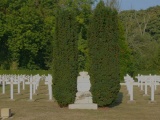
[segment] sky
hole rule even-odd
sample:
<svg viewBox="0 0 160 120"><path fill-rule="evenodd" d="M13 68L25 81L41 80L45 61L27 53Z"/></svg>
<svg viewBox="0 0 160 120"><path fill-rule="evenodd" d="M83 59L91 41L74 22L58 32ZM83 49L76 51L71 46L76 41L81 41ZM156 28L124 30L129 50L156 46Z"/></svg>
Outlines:
<svg viewBox="0 0 160 120"><path fill-rule="evenodd" d="M160 0L117 0L120 2L120 6L121 10L128 10L133 9L138 10L143 9L147 9L147 8L155 6L160 5Z"/></svg>
<svg viewBox="0 0 160 120"><path fill-rule="evenodd" d="M132 9L139 10L143 9L144 10L150 7L151 7L155 6L160 5L160 0L118 0L120 4L120 9L121 11L126 10L131 10ZM98 2L99 0L96 1ZM107 0L103 0L105 1Z"/></svg>

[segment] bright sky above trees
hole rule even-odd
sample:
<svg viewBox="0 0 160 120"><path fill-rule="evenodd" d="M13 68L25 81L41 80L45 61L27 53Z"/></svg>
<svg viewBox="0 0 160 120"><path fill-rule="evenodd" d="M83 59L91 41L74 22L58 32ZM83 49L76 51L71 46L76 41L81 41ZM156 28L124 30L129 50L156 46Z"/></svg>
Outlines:
<svg viewBox="0 0 160 120"><path fill-rule="evenodd" d="M134 9L138 10L142 9L146 9L150 7L160 5L160 0L117 0L119 1L121 10L127 10ZM99 1L101 0L96 0ZM106 1L108 0L103 0Z"/></svg>
<svg viewBox="0 0 160 120"><path fill-rule="evenodd" d="M160 5L160 0L117 0L120 1L121 10L125 10L134 9L138 10L142 9L146 9L150 7Z"/></svg>

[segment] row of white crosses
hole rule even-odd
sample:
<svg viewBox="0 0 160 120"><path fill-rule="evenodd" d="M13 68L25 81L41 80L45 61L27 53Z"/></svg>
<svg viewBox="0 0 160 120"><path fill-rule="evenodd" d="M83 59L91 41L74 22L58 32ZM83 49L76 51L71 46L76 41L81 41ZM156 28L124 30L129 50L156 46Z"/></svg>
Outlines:
<svg viewBox="0 0 160 120"><path fill-rule="evenodd" d="M8 85L11 79L12 78L18 79L15 77L17 76L9 75L0 75L0 80L2 83L2 94L5 94L5 87L7 83ZM18 87L18 93L19 91L19 85ZM19 83L14 83L17 84ZM13 82L15 82L14 80Z"/></svg>
<svg viewBox="0 0 160 120"><path fill-rule="evenodd" d="M134 101L133 96L133 91L134 79L127 74L128 75L124 76L124 81L125 81L128 92L128 93L130 97L130 101Z"/></svg>
<svg viewBox="0 0 160 120"><path fill-rule="evenodd" d="M5 86L7 79L5 75L0 75L0 82L2 85L2 94L5 94Z"/></svg>
<svg viewBox="0 0 160 120"><path fill-rule="evenodd" d="M33 94L36 94L36 91L39 85L39 83L41 79L42 78L44 78L45 82L46 85L48 86L49 100L52 100L52 77L49 73L48 76L39 76L39 74L33 76L31 75L0 75L0 84L2 81L2 94L5 94L5 85L9 84L10 86L10 99L13 100L14 100L13 95L14 91L13 90L13 86L16 84L18 87L18 94L20 94L20 84L22 81L23 85L22 83L23 87L23 91L25 89L25 85L30 85L30 93L29 100L32 101L33 99Z"/></svg>
<svg viewBox="0 0 160 120"><path fill-rule="evenodd" d="M30 76L26 76L26 78L27 82L24 83L30 85L30 95L29 100L32 101L33 99L33 94L36 94L36 91L39 85L39 84L41 77L38 75L40 74L36 75L33 76L31 74Z"/></svg>
<svg viewBox="0 0 160 120"><path fill-rule="evenodd" d="M138 85L143 92L143 86L145 86L145 94L143 95L148 95L147 90L147 88L148 84L151 88L151 102L154 102L154 93L157 88L157 84L158 86L160 81L160 76L154 75L150 75L152 74L148 75L139 75L135 77L138 79Z"/></svg>
<svg viewBox="0 0 160 120"><path fill-rule="evenodd" d="M49 96L49 100L52 100L52 77L49 73L48 76L45 77L45 84L48 85L48 90Z"/></svg>
<svg viewBox="0 0 160 120"><path fill-rule="evenodd" d="M13 95L14 91L13 86L14 84L18 84L19 82L15 80L13 80L15 79L11 76L7 82L6 83L6 84L10 84L10 99L13 100L14 100ZM19 89L19 87L17 88ZM20 90L18 90L18 91L19 91Z"/></svg>
<svg viewBox="0 0 160 120"><path fill-rule="evenodd" d="M30 86L30 100L32 100L32 94L36 92L35 91L37 88L39 84L40 78L42 78L38 75L40 74L34 76L30 75L32 76L26 75L0 75L0 80L2 83L2 94L5 94L5 85L10 84L10 99L13 100L14 100L13 95L14 91L13 86L15 83L18 87L18 94L20 94L20 83L23 82L23 91L25 88L25 84L29 84ZM32 90L33 88L33 92ZM26 82L27 81L29 82Z"/></svg>

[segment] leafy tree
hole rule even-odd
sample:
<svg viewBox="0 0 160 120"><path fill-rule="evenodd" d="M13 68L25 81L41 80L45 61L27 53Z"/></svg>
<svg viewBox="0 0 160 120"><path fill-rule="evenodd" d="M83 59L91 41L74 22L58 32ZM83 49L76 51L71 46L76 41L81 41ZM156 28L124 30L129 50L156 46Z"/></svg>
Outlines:
<svg viewBox="0 0 160 120"><path fill-rule="evenodd" d="M1 43L5 56L1 55L3 56L0 63L3 69L7 69L11 68L12 69L51 69L53 56L53 48L54 40L53 35L55 31L55 10L57 5L65 6L66 7L70 6L76 13L76 19L78 23L79 41L79 59L79 70L85 69L85 65L87 57L86 56L87 52L86 51L86 39L87 41L86 33L90 15L91 15L91 4L95 1L91 0L73 0L75 1L69 0L65 1L61 0L57 1L58 0L21 0L15 1L5 0L0 2L0 11L2 16L0 22L1 26Z"/></svg>
<svg viewBox="0 0 160 120"><path fill-rule="evenodd" d="M142 71L148 71L148 73L150 73L154 70L157 70L157 64L158 50L159 42L158 37L159 25L158 21L160 12L160 6L155 6L157 7L152 7L145 10L141 10L137 11L134 10L122 11L119 15L124 26L125 30L126 40L128 43L129 48L131 51L131 57L133 61L132 67L135 73L139 73Z"/></svg>
<svg viewBox="0 0 160 120"><path fill-rule="evenodd" d="M0 4L2 5L5 4L3 8L1 6L0 9L0 69L9 69L8 60L9 62L9 53L7 44L8 34L9 34L7 30L5 29L6 27L6 20L5 22L6 16L6 10L7 2L6 4L4 0L3 3L1 0Z"/></svg>
<svg viewBox="0 0 160 120"><path fill-rule="evenodd" d="M135 38L132 42L132 50L133 48L132 54L134 54L135 58L134 56L134 61L137 73L139 71L151 71L155 69L154 64L154 58L155 60L157 55L158 46L156 41L151 41L151 36L149 34L145 34L147 35L141 36L139 35L135 37Z"/></svg>
<svg viewBox="0 0 160 120"><path fill-rule="evenodd" d="M52 50L50 50L51 48L51 42L53 38L52 34L54 31L54 27L50 27L52 23L54 26L54 15L52 11L53 7L51 7L54 3L50 0L44 1L40 1L34 0L36 1L29 0L25 1L21 0L19 1L12 1L9 5L7 9L6 22L6 31L8 31L7 37L8 37L6 41L9 52L11 56L10 55L10 60L12 64L11 67L13 69L17 69L18 67L22 69L48 69L48 66L45 64L48 64L49 58L46 56L51 54ZM51 3L50 8L48 3ZM50 49L46 49L46 48L50 48ZM49 7L48 9L46 8Z"/></svg>
<svg viewBox="0 0 160 120"><path fill-rule="evenodd" d="M119 20L119 41L120 53L120 57L119 55L120 59L120 78L121 82L123 80L125 75L128 74L134 75L133 74L134 71L133 66L133 59L131 55L131 51L128 46L128 44L125 38L124 28L123 27L121 22Z"/></svg>

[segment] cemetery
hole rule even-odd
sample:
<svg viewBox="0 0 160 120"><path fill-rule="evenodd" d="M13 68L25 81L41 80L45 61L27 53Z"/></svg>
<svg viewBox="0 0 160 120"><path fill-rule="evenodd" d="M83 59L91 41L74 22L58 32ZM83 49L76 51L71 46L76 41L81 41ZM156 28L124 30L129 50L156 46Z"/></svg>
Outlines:
<svg viewBox="0 0 160 120"><path fill-rule="evenodd" d="M0 120L10 119L13 120L160 120L160 65L159 18L159 14L155 13L156 9L150 8L145 11L141 10L120 11L118 0L40 0L20 0L16 1L6 0L0 2L0 16L2 16L0 20ZM150 16L149 14L155 14Z"/></svg>
<svg viewBox="0 0 160 120"><path fill-rule="evenodd" d="M0 75L1 86L0 87L0 102L1 114L6 115L5 111L7 111L7 115L9 115L14 120L19 120L23 118L24 120L29 118L32 119L36 118L49 120L49 117L54 120L55 114L57 119L63 120L66 117L67 120L74 118L74 120L80 120L76 117L79 113L82 119L91 119L95 120L99 118L100 120L104 117L112 119L116 119L116 117L120 117L120 120L127 120L132 116L131 120L133 120L136 118L149 120L150 116L154 114L153 119L159 118L158 112L160 105L160 76L156 75L137 75L134 79L127 74L124 78L124 83L119 83L121 84L121 88L117 98L116 102L110 106L106 107L102 107L97 108L97 104L93 104L91 92L90 94L89 90L91 86L88 73L83 71L79 75L77 78L77 87L76 100L74 104L69 105L69 107L64 108L60 108L55 100L52 95L52 77L49 73L47 76L43 75L42 76L38 75ZM40 112L42 113L40 116L36 115ZM73 115L67 115L71 113ZM97 115L101 113L101 116ZM86 109L90 109L89 111ZM27 114L24 113L27 112Z"/></svg>
<svg viewBox="0 0 160 120"><path fill-rule="evenodd" d="M29 87L29 91L28 94L29 92L28 100L30 101L34 101L33 99L33 95L36 95L36 90L38 89L40 81L42 81L43 80L45 85L48 87L48 93L47 93L49 97L49 100L52 100L52 77L49 73L48 76L41 76L38 74L33 76L31 75L0 75L0 82L2 86L2 91L1 95L6 94L6 87L9 86L10 86L9 91L10 89L10 100L15 100L14 97L15 93L19 95L21 95L21 91L26 89L26 85L27 86ZM14 87L16 86L17 87L17 91L14 91Z"/></svg>

